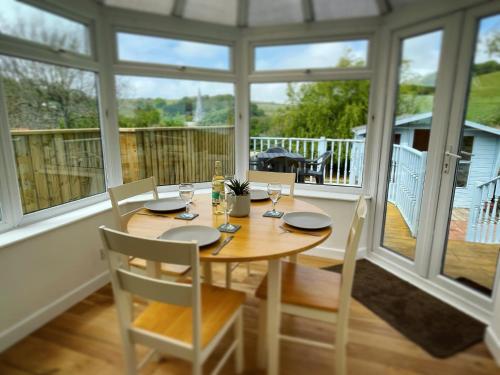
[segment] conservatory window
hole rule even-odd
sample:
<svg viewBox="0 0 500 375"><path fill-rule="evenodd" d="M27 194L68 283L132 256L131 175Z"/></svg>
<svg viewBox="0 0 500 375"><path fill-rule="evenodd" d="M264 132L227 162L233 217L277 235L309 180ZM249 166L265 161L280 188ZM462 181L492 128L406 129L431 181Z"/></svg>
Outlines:
<svg viewBox="0 0 500 375"><path fill-rule="evenodd" d="M2 0L2 12L0 15L0 33L49 46L54 49L75 52L81 54L90 55L90 46L88 29L85 25L51 13L16 0Z"/></svg>
<svg viewBox="0 0 500 375"><path fill-rule="evenodd" d="M369 98L370 82L366 80L279 83L255 83L251 85L250 126L250 169L280 172L297 172L298 182L318 184L352 186L359 187L362 183L366 129Z"/></svg>
<svg viewBox="0 0 500 375"><path fill-rule="evenodd" d="M95 73L82 70L11 57L0 56L0 69L11 137L13 146L23 213L29 213L105 192L106 187L104 173L97 96L97 78Z"/></svg>
<svg viewBox="0 0 500 375"><path fill-rule="evenodd" d="M230 70L231 66L230 59L230 47L228 46L165 38L162 37L142 35L120 32L117 33L118 55L118 59L122 61L137 62L151 64L162 64L178 66L220 70Z"/></svg>
<svg viewBox="0 0 500 375"><path fill-rule="evenodd" d="M302 69L337 68L362 68L367 66L369 41L365 40L351 40L349 41L340 41L281 45L263 46L259 46L254 49L255 57L255 71L272 71Z"/></svg>
<svg viewBox="0 0 500 375"><path fill-rule="evenodd" d="M206 182L211 180L215 161L221 161L225 174L234 174L234 133L235 115L234 84L228 83L147 77L127 76L116 76L122 171L124 184L154 175L159 185L168 185L186 182Z"/></svg>

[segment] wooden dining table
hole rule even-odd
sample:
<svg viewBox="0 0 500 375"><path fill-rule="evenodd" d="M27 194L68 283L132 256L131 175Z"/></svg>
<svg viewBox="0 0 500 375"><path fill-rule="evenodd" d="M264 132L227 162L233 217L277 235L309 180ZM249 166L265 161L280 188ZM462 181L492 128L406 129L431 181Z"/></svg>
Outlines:
<svg viewBox="0 0 500 375"><path fill-rule="evenodd" d="M303 233L299 231L285 231L282 227L288 228L282 219L263 217L264 212L271 209L271 200L252 202L249 216L240 218L230 218L230 223L242 225L240 229L234 234L223 233L219 241L211 245L200 248L200 261L206 264L210 262L223 262L227 264L263 260L268 262L267 333L267 374L278 375L279 367L280 304L281 290L281 260L288 256L292 256L317 246L326 240L333 230L329 227L314 231L314 235ZM153 215L146 210L140 210L131 216L127 224L127 229L130 234L152 238L156 238L166 231L176 227L192 225L204 225L216 228L224 222L224 215L213 215L210 194L196 194L193 199L192 212L199 213L198 217L191 221L179 220L174 218L175 214L165 215ZM320 208L299 199L283 196L277 205L278 210L286 212L302 211L324 213ZM217 255L212 255L212 251L229 235L235 236ZM211 282L211 276L205 280ZM227 273L231 268L226 266Z"/></svg>

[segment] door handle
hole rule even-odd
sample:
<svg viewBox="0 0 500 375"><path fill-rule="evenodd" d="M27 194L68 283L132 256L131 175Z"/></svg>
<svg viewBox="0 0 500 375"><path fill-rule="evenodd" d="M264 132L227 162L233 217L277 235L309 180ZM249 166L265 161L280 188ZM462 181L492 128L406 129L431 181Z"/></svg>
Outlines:
<svg viewBox="0 0 500 375"><path fill-rule="evenodd" d="M452 148L453 150L452 146L448 146L448 148L446 152L445 150L445 155L443 169L443 174L449 174L450 170L451 162L451 158L457 159L458 160L462 159L462 156L459 155L451 152Z"/></svg>
<svg viewBox="0 0 500 375"><path fill-rule="evenodd" d="M461 156L457 154L452 153L448 151L446 151L445 154L446 156L451 157L458 159L462 159L462 156Z"/></svg>

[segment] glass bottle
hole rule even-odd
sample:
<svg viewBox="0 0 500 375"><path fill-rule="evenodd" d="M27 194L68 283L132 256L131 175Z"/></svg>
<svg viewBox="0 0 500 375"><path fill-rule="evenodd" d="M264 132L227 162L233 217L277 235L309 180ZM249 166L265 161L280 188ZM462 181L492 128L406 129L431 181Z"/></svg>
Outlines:
<svg viewBox="0 0 500 375"><path fill-rule="evenodd" d="M215 172L212 179L212 208L213 214L219 215L223 213L223 212L220 206L220 194L224 188L224 183L225 179L222 173L222 165L220 161L215 161Z"/></svg>

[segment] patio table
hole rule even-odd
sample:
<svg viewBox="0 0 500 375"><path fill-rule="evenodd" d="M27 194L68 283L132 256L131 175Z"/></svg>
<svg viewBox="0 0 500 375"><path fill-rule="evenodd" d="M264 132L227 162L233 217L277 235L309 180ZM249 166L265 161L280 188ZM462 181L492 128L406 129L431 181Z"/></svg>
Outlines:
<svg viewBox="0 0 500 375"><path fill-rule="evenodd" d="M266 260L268 264L267 335L267 374L278 374L279 366L280 303L281 291L281 259L299 253L317 246L326 240L330 235L332 231L330 227L317 231L321 236L313 236L296 233L285 232L279 226L284 224L282 219L266 218L262 216L264 212L270 209L270 201L252 202L250 216L241 218L231 218L232 224L241 224L241 229L234 234L234 239L226 245L218 255L212 255L212 251L220 242L214 244L200 249L200 262L223 262L227 263ZM194 197L193 211L200 215L192 221L175 220L173 214L168 217L135 214L131 216L127 224L127 231L134 235L155 238L171 228L188 225L204 225L216 227L223 223L224 215L212 215L211 196L207 194L201 194ZM324 213L320 208L300 200L289 197L283 197L278 204L279 209L286 212L299 211L306 211ZM223 233L220 241L229 235Z"/></svg>
<svg viewBox="0 0 500 375"><path fill-rule="evenodd" d="M295 160L299 162L300 165L303 165L305 163L306 159L302 154L293 152L280 152L276 153L260 152L257 156L258 165L260 170L265 163L269 160L276 157L287 157Z"/></svg>

